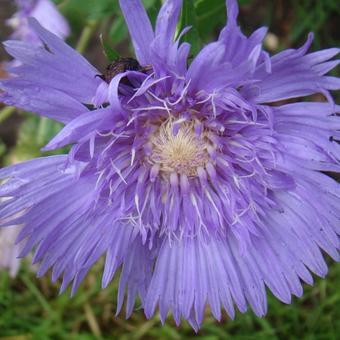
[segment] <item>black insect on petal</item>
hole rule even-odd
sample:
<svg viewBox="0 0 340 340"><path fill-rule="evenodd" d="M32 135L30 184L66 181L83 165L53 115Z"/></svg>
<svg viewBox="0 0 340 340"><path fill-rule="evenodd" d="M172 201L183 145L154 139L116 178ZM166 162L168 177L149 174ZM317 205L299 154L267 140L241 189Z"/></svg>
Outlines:
<svg viewBox="0 0 340 340"><path fill-rule="evenodd" d="M152 67L148 66L142 67L138 62L138 61L133 58L119 58L119 59L113 62L108 65L105 71L102 75L96 75L99 77L107 83L109 84L114 77L119 74L128 71L136 71L145 73L146 72L152 69ZM130 85L129 81L127 85Z"/></svg>

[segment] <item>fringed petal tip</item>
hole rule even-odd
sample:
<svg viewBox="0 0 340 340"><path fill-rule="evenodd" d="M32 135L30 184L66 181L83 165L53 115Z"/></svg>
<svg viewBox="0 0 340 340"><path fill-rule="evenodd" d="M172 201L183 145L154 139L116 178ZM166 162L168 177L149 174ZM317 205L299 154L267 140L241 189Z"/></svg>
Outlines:
<svg viewBox="0 0 340 340"><path fill-rule="evenodd" d="M28 20L28 23L31 28L37 33L43 29L42 25L41 25L37 19L33 17L30 17L26 20ZM53 34L52 32L51 34Z"/></svg>
<svg viewBox="0 0 340 340"><path fill-rule="evenodd" d="M150 45L154 38L154 34L152 26L147 13L141 1L142 0L119 0L119 3L129 30L134 46L136 55L141 65L145 65L149 64L150 60Z"/></svg>
<svg viewBox="0 0 340 340"><path fill-rule="evenodd" d="M237 19L239 12L238 0L226 0L227 15L228 21L228 25L232 26L236 26L237 24Z"/></svg>

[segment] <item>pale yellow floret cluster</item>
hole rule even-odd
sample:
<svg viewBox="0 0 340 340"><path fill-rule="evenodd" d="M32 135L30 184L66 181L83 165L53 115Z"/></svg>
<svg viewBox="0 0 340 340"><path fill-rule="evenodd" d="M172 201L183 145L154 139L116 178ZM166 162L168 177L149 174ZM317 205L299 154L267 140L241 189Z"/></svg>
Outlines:
<svg viewBox="0 0 340 340"><path fill-rule="evenodd" d="M166 173L171 173L184 174L188 176L197 176L197 167L205 167L209 160L209 156L207 150L209 143L207 139L207 132L203 132L199 137L195 132L193 122L182 122L176 134L174 131L174 124L177 124L173 119L169 119L163 123L152 136L150 140L152 144L152 153L150 157L151 164L158 164L161 172Z"/></svg>

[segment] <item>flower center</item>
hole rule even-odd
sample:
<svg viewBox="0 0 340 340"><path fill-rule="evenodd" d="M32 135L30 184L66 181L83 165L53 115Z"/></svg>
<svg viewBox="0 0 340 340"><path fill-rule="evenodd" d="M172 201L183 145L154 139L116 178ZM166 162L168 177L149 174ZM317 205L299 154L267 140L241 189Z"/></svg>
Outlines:
<svg viewBox="0 0 340 340"><path fill-rule="evenodd" d="M161 126L154 132L150 140L152 146L152 150L148 160L153 164L159 166L159 170L164 173L173 173L184 174L188 176L196 176L198 167L204 167L209 161L208 149L210 144L207 137L208 133L207 131L201 131L201 129L196 126L194 122L183 122L175 121L171 117L167 121L163 122Z"/></svg>

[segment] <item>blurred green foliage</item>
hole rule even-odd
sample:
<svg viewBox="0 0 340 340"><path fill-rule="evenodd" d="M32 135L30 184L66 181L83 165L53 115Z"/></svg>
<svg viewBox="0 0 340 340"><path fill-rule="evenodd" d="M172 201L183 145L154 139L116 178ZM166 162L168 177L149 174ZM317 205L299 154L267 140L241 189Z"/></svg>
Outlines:
<svg viewBox="0 0 340 340"><path fill-rule="evenodd" d="M41 118L37 116L30 114L25 113L26 118L20 127L18 133L16 146L9 155L9 160L5 163L13 163L13 159L16 162L28 159L29 158L37 157L41 156L41 148L47 144L51 137L55 135L59 132L62 127L62 125L47 118ZM46 155L54 154L57 152L51 152L43 154ZM65 150L59 150L58 153L61 153Z"/></svg>
<svg viewBox="0 0 340 340"><path fill-rule="evenodd" d="M238 314L233 322L226 318L219 324L208 315L199 334L197 336L185 322L179 329L175 327L173 321L169 321L165 326L161 326L157 318L147 321L144 317L142 311L137 308L130 320L125 320L123 316L113 317L117 290L117 279L106 289L101 291L100 282L101 265L99 263L89 275L74 298L70 300L66 293L59 297L57 286L50 283L49 276L37 280L34 273L25 264L15 280L10 279L6 273L0 274L0 339L14 340L35 339L73 339L77 340L98 339L184 339L197 338L206 340L229 339L340 339L340 267L332 263L329 275L326 280L317 280L315 287L306 287L304 296L300 300L295 299L292 305L286 306L269 295L269 312L267 317L262 319L256 317L250 312L244 315ZM340 10L339 0L240 0L241 9L240 24L248 34L260 25L267 25L278 38L277 50L300 44L310 30L316 32L314 48L339 45L340 39L338 29ZM85 54L97 62L99 70L107 61L117 58L116 50L122 54L132 53L127 47L129 43L128 32L121 14L117 0L60 0L55 1L72 26L72 35L69 41L71 45L76 46L82 33L89 23L96 29L91 32L88 48ZM194 26L182 39L193 44L192 53L196 54L203 45L216 37L226 18L225 0L184 0L185 5L181 18L178 31L187 26ZM45 118L39 118L29 113L20 113L23 122L17 128L16 146L6 145L0 139L0 153L3 163L12 163L42 155L40 150L60 129L62 125ZM161 0L144 0L153 24L161 5ZM11 124L9 120L0 124ZM102 33L101 43L99 37Z"/></svg>
<svg viewBox="0 0 340 340"><path fill-rule="evenodd" d="M327 24L332 17L337 16L339 21L340 11L340 4L338 0L324 0L320 1L300 0L295 2L294 8L296 17L293 23L291 33L291 41L294 42L302 38L309 31L313 31L315 35L314 47L319 48L327 42L331 45L339 45L339 41L331 33L331 28Z"/></svg>

